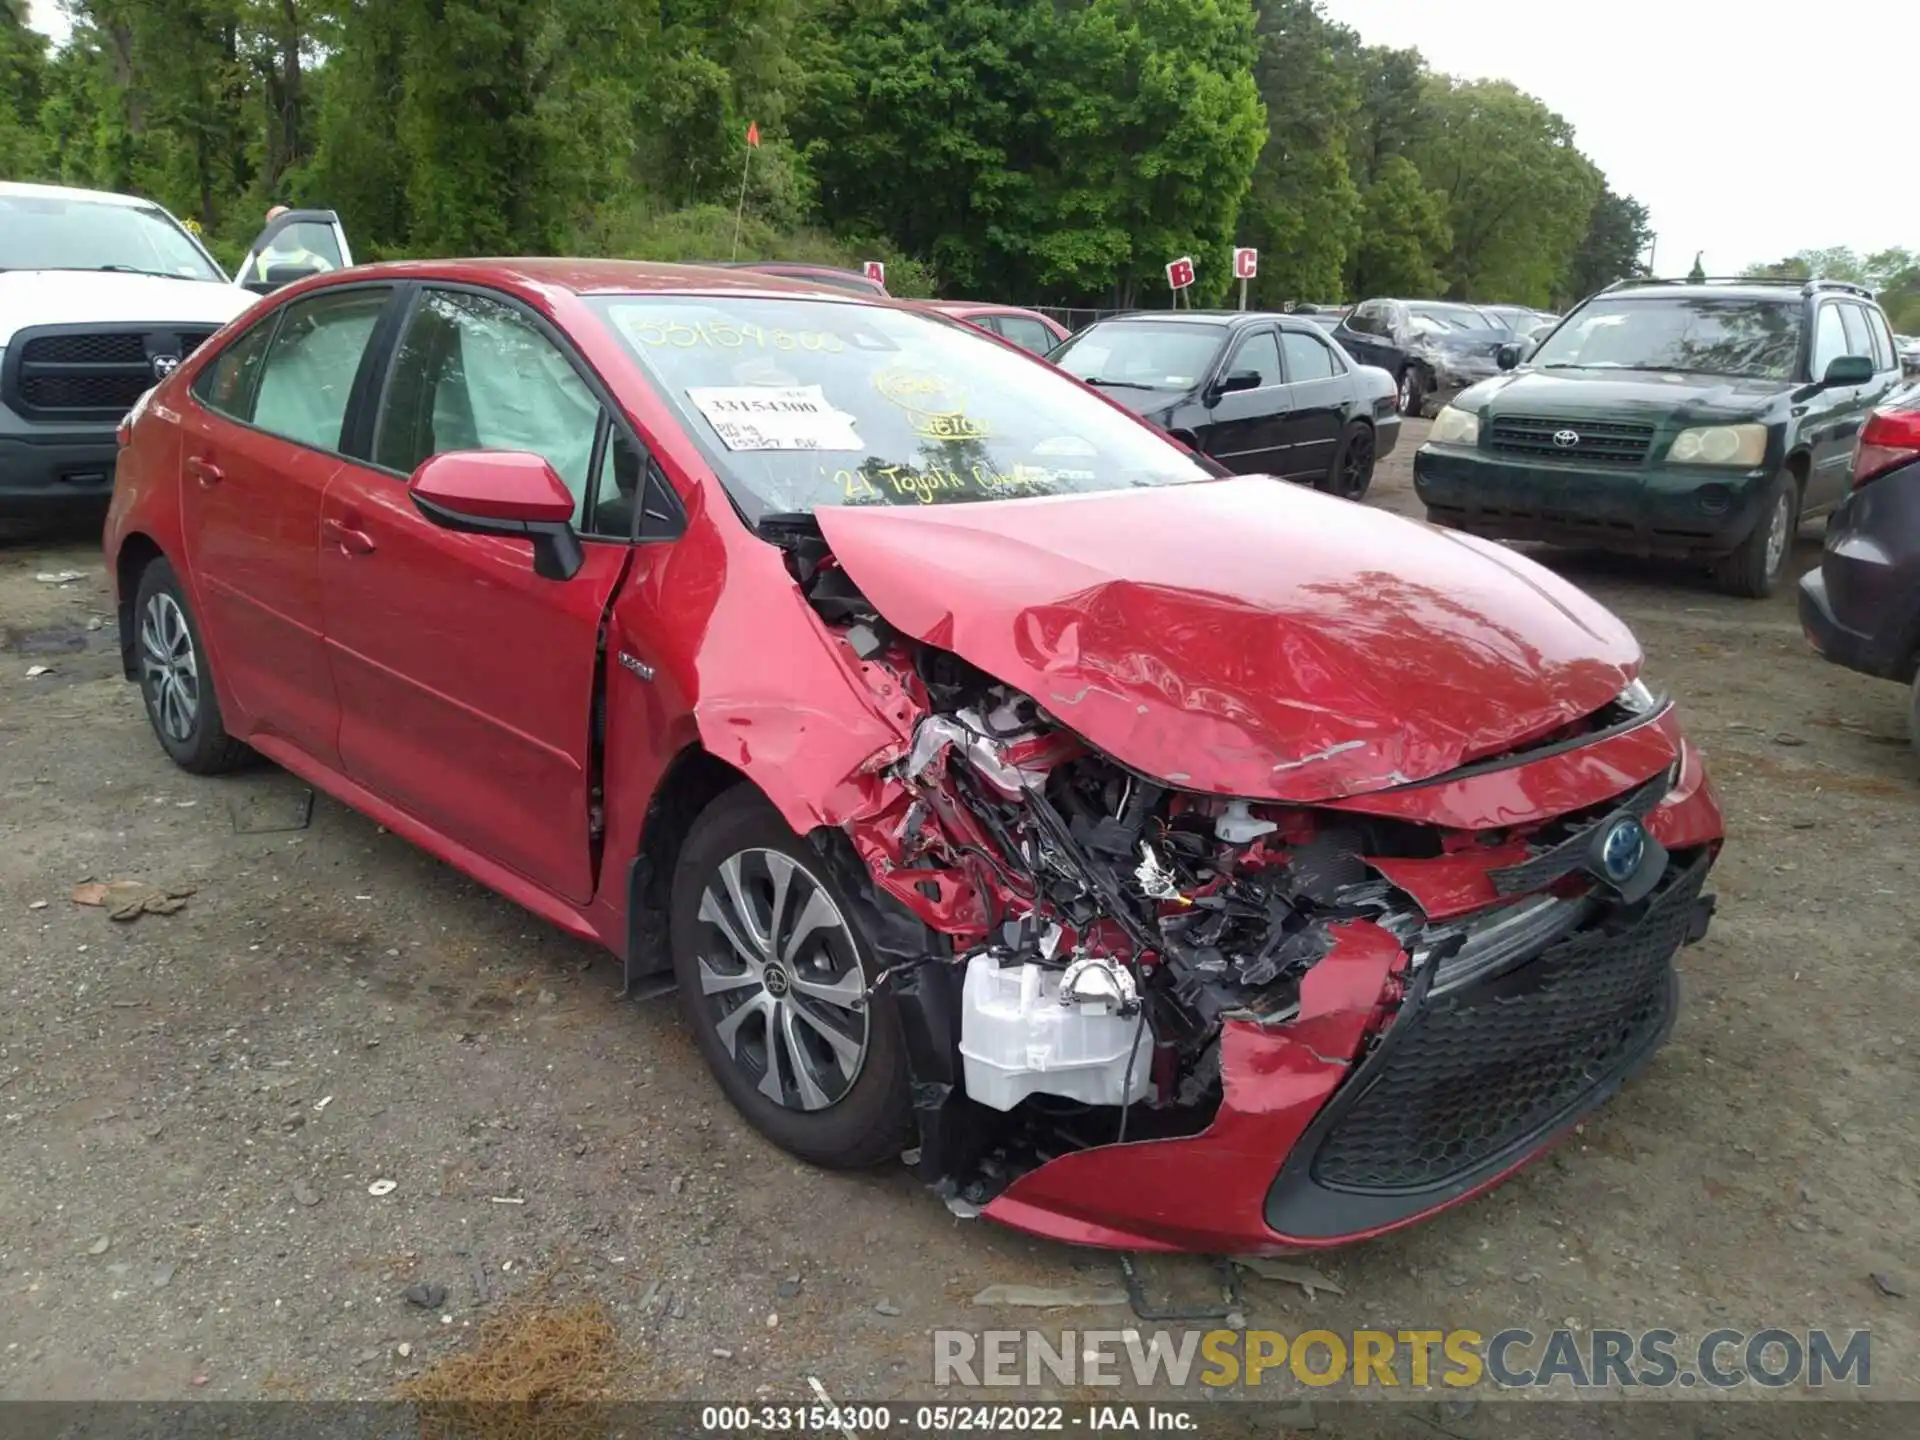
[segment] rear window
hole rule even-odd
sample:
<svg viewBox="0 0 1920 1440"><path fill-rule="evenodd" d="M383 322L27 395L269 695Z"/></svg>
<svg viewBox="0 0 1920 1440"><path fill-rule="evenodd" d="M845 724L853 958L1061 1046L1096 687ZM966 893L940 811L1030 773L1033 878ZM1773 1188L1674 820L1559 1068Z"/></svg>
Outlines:
<svg viewBox="0 0 1920 1440"><path fill-rule="evenodd" d="M1706 296L1655 296L1601 299L1584 306L1558 328L1530 360L1539 369L1605 369L1789 380L1796 374L1802 343L1803 307L1798 298L1784 299Z"/></svg>
<svg viewBox="0 0 1920 1440"><path fill-rule="evenodd" d="M1182 448L1040 363L1018 354L978 331L915 311L837 301L719 296L609 296L592 302L704 450L749 521L828 506L947 504L1187 483L1208 475Z"/></svg>

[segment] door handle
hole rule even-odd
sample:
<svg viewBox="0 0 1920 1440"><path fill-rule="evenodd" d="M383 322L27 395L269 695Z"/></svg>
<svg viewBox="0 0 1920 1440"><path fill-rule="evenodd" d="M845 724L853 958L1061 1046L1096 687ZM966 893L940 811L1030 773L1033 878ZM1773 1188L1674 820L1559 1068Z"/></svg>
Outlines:
<svg viewBox="0 0 1920 1440"><path fill-rule="evenodd" d="M372 538L362 531L348 526L337 520L327 519L322 521L322 531L325 539L336 544L347 554L364 555L374 553L376 546Z"/></svg>
<svg viewBox="0 0 1920 1440"><path fill-rule="evenodd" d="M219 483L224 479L224 474L218 465L203 457L197 456L188 456L185 461L185 468L198 479L203 487L210 487Z"/></svg>

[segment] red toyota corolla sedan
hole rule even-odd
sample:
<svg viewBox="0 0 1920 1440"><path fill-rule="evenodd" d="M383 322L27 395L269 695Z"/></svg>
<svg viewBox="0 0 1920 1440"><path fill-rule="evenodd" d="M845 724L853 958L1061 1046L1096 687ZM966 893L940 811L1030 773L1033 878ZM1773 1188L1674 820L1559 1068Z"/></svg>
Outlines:
<svg viewBox="0 0 1920 1440"><path fill-rule="evenodd" d="M1675 1012L1675 952L1705 932L1722 819L1700 764L1622 624L1574 588L1509 550L1262 478L1218 478L1143 422L1040 361L914 309L731 271L540 259L357 268L286 289L207 342L129 416L106 540L126 660L165 752L200 775L260 753L558 925L623 956L630 987L675 982L701 1049L729 1100L778 1146L828 1167L905 1159L957 1209L1082 1244L1245 1253L1325 1246L1391 1230L1494 1185L1601 1103L1663 1042Z"/></svg>

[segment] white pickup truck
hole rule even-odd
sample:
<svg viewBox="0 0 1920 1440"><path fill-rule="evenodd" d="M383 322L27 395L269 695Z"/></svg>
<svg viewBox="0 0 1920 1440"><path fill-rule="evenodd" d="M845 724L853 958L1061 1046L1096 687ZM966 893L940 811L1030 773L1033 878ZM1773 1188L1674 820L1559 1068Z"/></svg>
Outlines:
<svg viewBox="0 0 1920 1440"><path fill-rule="evenodd" d="M0 519L105 506L111 490L118 423L143 393L216 330L248 308L258 296L317 271L344 268L353 262L338 218L330 211L283 211L256 238L237 277L229 277L190 231L159 205L132 196L0 181Z"/></svg>

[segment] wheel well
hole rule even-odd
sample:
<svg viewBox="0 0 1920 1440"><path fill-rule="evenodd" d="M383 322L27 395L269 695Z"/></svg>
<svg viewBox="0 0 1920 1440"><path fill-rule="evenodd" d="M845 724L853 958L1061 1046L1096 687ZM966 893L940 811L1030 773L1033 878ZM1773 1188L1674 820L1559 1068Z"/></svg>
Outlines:
<svg viewBox="0 0 1920 1440"><path fill-rule="evenodd" d="M150 563L163 556L162 550L148 535L135 532L123 538L116 559L116 579L118 634L125 677L130 680L137 679L134 649L134 607L141 576Z"/></svg>
<svg viewBox="0 0 1920 1440"><path fill-rule="evenodd" d="M668 915L672 878L682 843L696 820L720 795L747 781L745 774L715 757L696 743L681 751L669 765L649 803L628 877L626 971L628 987L638 977L666 972L671 966Z"/></svg>
<svg viewBox="0 0 1920 1440"><path fill-rule="evenodd" d="M1803 499L1810 470L1810 458L1807 452L1799 451L1787 456L1786 469L1794 478L1800 494Z"/></svg>
<svg viewBox="0 0 1920 1440"><path fill-rule="evenodd" d="M1174 430L1168 432L1173 439L1193 450L1199 450L1198 438L1191 432L1184 430Z"/></svg>

